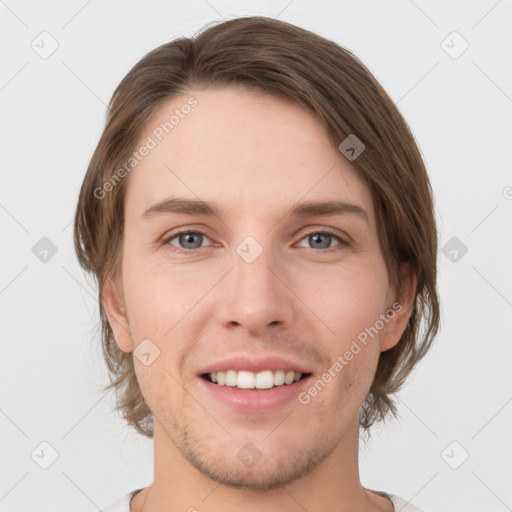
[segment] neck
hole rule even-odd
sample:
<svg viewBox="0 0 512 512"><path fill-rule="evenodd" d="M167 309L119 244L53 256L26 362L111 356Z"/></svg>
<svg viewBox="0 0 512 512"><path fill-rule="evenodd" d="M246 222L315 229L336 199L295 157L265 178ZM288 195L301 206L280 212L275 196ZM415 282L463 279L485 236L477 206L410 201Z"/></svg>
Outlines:
<svg viewBox="0 0 512 512"><path fill-rule="evenodd" d="M230 487L211 479L193 466L175 446L161 426L155 420L154 439L155 461L154 481L151 486L138 493L132 500L130 507L131 512L152 512L162 510L199 510L203 512L233 512L241 510L245 512L295 512L329 510L340 512L351 512L355 510L367 512L393 512L394 508L390 501L367 490L360 484L358 465L359 427L356 417L350 424L333 452L307 474L281 487L267 490L257 490Z"/></svg>

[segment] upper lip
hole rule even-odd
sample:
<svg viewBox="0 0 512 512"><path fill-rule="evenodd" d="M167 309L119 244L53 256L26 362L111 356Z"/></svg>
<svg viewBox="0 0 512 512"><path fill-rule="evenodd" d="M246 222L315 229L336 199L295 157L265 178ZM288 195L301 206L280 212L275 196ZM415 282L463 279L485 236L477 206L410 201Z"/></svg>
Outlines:
<svg viewBox="0 0 512 512"><path fill-rule="evenodd" d="M239 356L233 356L214 363L210 364L199 371L198 375L208 374L214 372L231 370L240 371L249 371L254 373L258 373L265 370L270 370L274 371L278 370L291 371L298 373L309 373L310 371L304 366L291 360L285 359L279 356L269 356L257 358L254 356L243 355Z"/></svg>

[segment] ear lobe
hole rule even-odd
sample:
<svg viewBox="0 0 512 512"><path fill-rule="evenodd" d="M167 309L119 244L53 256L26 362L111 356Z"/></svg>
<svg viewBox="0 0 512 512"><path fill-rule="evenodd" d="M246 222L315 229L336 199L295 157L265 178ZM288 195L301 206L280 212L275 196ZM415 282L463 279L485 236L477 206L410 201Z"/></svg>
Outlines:
<svg viewBox="0 0 512 512"><path fill-rule="evenodd" d="M122 299L119 298L119 293L116 285L110 276L105 281L102 296L102 302L111 328L113 332L116 343L121 350L128 353L133 350L126 313Z"/></svg>
<svg viewBox="0 0 512 512"><path fill-rule="evenodd" d="M413 309L416 296L417 286L417 278L412 268L408 263L401 264L401 273L402 293L396 295L396 300L390 310L396 311L394 316L390 319L383 332L380 339L381 352L391 349L398 344L403 333L407 327L408 322Z"/></svg>

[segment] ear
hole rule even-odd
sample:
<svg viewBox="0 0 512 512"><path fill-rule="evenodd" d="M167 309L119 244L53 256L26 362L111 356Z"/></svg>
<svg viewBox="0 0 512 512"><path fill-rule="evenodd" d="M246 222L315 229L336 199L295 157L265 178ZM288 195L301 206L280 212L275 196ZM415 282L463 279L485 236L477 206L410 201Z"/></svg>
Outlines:
<svg viewBox="0 0 512 512"><path fill-rule="evenodd" d="M413 308L416 295L417 283L417 278L414 272L408 263L405 263L400 266L402 289L401 295L395 288L394 302L388 305L386 312L388 319L387 323L381 334L380 341L381 352L391 349L399 342L401 337L407 326Z"/></svg>
<svg viewBox="0 0 512 512"><path fill-rule="evenodd" d="M113 332L116 343L122 352L131 352L133 348L129 330L129 326L126 311L122 297L122 291L118 292L118 287L114 282L112 278L108 277L105 281L102 294L102 300L103 306L107 315L108 321Z"/></svg>

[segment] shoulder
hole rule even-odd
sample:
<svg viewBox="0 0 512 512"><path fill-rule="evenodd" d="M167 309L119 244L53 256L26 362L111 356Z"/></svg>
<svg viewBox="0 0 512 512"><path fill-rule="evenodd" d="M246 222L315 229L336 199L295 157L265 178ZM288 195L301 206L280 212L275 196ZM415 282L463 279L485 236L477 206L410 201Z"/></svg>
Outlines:
<svg viewBox="0 0 512 512"><path fill-rule="evenodd" d="M130 512L130 502L133 496L137 493L143 489L136 489L122 496L109 506L105 508L102 508L103 512Z"/></svg>
<svg viewBox="0 0 512 512"><path fill-rule="evenodd" d="M413 505L413 504L398 496L393 494L380 491L371 491L375 493L388 498L394 504L395 511L404 512L427 512ZM122 496L108 507L103 509L103 512L130 512L130 502L133 496L143 489L137 489Z"/></svg>
<svg viewBox="0 0 512 512"><path fill-rule="evenodd" d="M405 512L427 512L421 509L420 509L404 499L396 495L387 493L387 495L392 502L394 506L396 511Z"/></svg>
<svg viewBox="0 0 512 512"><path fill-rule="evenodd" d="M427 512L417 507L411 503L400 497L394 494L382 491L370 489L366 489L370 492L386 498L391 501L394 506L395 512Z"/></svg>

